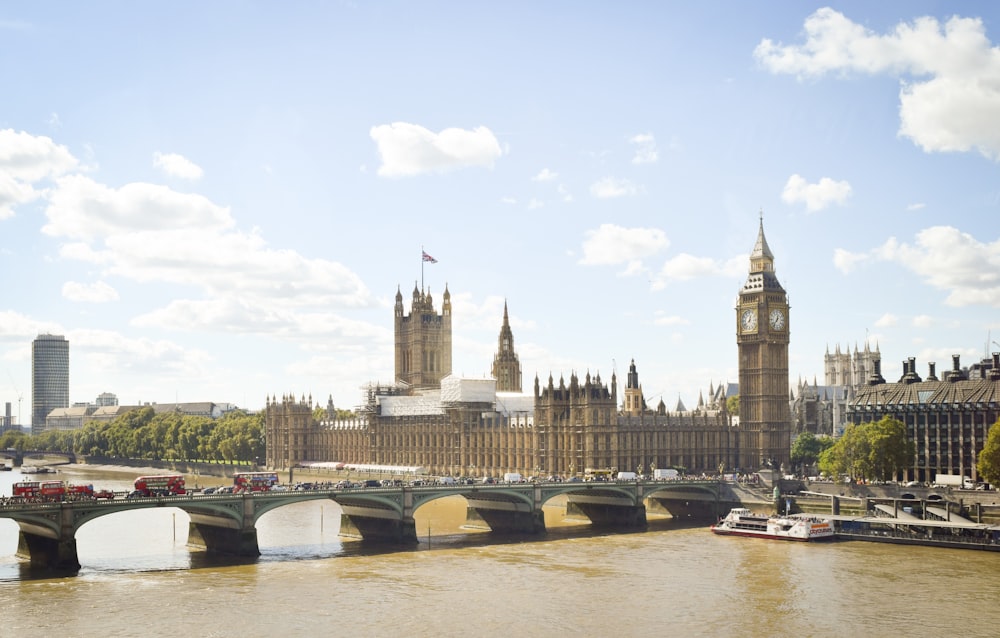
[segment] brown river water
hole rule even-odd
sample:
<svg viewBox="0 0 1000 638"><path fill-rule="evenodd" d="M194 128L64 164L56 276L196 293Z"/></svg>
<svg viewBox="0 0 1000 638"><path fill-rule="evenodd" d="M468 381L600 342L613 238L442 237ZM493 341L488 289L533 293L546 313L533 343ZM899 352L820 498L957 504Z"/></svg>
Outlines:
<svg viewBox="0 0 1000 638"><path fill-rule="evenodd" d="M257 526L262 557L250 563L227 564L186 548L188 516L177 508L162 508L114 514L88 523L78 532L79 574L67 578L32 575L16 557L17 525L0 518L0 635L20 638L161 636L250 638L281 636L425 637L684 636L850 637L855 636L1000 636L1000 553L888 545L862 542L798 543L713 536L705 524L682 524L667 518L652 518L647 532L598 534L579 521L564 519L562 506L546 508L547 534L539 539L497 538L465 527L465 500L455 496L430 503L417 512L418 548L402 550L371 550L338 535L340 511L336 503L311 501L264 514ZM70 469L55 476L121 490L130 488L132 474ZM0 495L9 496L18 472L0 472ZM224 479L199 478L201 485L224 484Z"/></svg>

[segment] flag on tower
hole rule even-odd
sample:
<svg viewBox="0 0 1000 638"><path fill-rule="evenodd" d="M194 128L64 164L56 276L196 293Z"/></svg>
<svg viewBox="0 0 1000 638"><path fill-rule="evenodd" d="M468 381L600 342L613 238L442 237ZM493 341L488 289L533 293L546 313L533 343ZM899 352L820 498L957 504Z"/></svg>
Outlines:
<svg viewBox="0 0 1000 638"><path fill-rule="evenodd" d="M424 251L422 251L422 259L424 262L437 263L437 260Z"/></svg>

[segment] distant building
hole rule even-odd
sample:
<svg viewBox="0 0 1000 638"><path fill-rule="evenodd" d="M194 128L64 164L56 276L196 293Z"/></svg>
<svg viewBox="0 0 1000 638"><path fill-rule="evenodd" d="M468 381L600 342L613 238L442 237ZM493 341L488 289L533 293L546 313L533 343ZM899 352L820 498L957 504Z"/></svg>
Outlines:
<svg viewBox="0 0 1000 638"><path fill-rule="evenodd" d="M155 414L160 414L173 412L186 416L202 416L215 419L236 408L232 404L226 403L218 404L211 402L167 403L154 403L142 405L122 406L117 404L117 399L113 394L104 393L97 398L107 402L111 396L115 401L107 405L80 403L67 408L58 408L51 411L46 420L46 430L73 430L81 428L89 422L110 422L122 414L140 408L149 407L153 409Z"/></svg>
<svg viewBox="0 0 1000 638"><path fill-rule="evenodd" d="M933 481L938 473L958 474L977 479L976 463L992 425L1000 418L1000 352L993 355L968 369L961 369L958 355L953 355L953 367L938 379L935 362L929 363L927 378L918 376L914 357L903 361L903 374L896 383L887 383L881 374L881 363L877 359L868 383L847 406L847 419L854 424L876 422L887 416L905 423L908 438L915 443L915 453L910 467L903 469L906 480Z"/></svg>
<svg viewBox="0 0 1000 638"><path fill-rule="evenodd" d="M11 402L6 402L4 414L0 423L0 433L8 430L12 430L16 428L20 428L19 424L14 424L12 416L12 406Z"/></svg>
<svg viewBox="0 0 1000 638"><path fill-rule="evenodd" d="M69 343L62 335L41 334L32 342L32 434L39 434L47 428L47 417L53 409L69 407Z"/></svg>
<svg viewBox="0 0 1000 638"><path fill-rule="evenodd" d="M120 404L116 395L108 392L104 392L99 395L96 399L95 404L100 407L111 406L116 406Z"/></svg>
<svg viewBox="0 0 1000 638"><path fill-rule="evenodd" d="M394 329L395 337L395 380L415 389L440 388L441 380L452 373L452 334L451 297L446 285L443 295L442 314L436 314L431 293L420 290L415 286L412 296L411 311L409 315L404 314L403 298L398 288L396 297Z"/></svg>
<svg viewBox="0 0 1000 638"><path fill-rule="evenodd" d="M417 351L425 329L428 343L450 348L450 338L444 339L445 315L434 315L428 298L415 290L414 301L420 321L400 329L402 299L397 291L396 384L370 384L356 417L337 419L332 399L327 402L323 418L316 419L313 397L267 397L265 425L266 465L278 469L305 463L346 463L422 468L431 474L480 476L519 472L525 475L584 474L587 469L624 469L650 472L655 468L681 467L694 472L717 472L719 467L735 468L737 436L725 407L725 390L720 386L721 410L713 389L713 410L699 402L699 410L668 412L662 400L655 411L646 407L634 362L630 366L625 410L619 411L616 375L607 386L598 375L580 378L574 373L556 383L551 374L544 386L536 375L533 393L520 392L521 369L514 348L506 303L490 379L464 379L447 374L433 387L426 387L432 379L405 361L451 361L451 352L436 352L420 358L404 353ZM450 335L450 313L446 324Z"/></svg>
<svg viewBox="0 0 1000 638"><path fill-rule="evenodd" d="M520 393L522 389L522 374L519 359L514 349L512 332L509 322L507 304L505 301L503 322L498 339L498 348L493 362L492 371L493 378L496 379L496 392L511 392Z"/></svg>

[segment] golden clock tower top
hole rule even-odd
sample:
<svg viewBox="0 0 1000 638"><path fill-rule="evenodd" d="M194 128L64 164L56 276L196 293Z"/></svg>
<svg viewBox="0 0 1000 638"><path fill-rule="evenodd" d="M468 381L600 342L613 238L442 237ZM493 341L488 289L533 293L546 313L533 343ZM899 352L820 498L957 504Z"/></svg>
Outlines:
<svg viewBox="0 0 1000 638"><path fill-rule="evenodd" d="M774 257L768 245L764 234L762 218L761 219L757 239L750 257L750 266L748 278L741 291L741 295L746 293L775 292L784 293L784 290L778 281L774 271Z"/></svg>

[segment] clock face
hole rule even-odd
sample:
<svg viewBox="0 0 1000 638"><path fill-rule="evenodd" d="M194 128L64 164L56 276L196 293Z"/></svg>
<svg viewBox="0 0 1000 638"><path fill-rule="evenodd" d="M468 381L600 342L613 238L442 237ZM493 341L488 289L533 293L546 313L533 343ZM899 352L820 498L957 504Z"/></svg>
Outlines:
<svg viewBox="0 0 1000 638"><path fill-rule="evenodd" d="M783 330L785 323L785 319L784 315L782 311L778 309L775 309L770 312L769 317L769 322L771 327L776 330Z"/></svg>
<svg viewBox="0 0 1000 638"><path fill-rule="evenodd" d="M741 326L744 331L751 331L755 329L757 325L757 314L755 310L751 309L746 309L741 316Z"/></svg>

